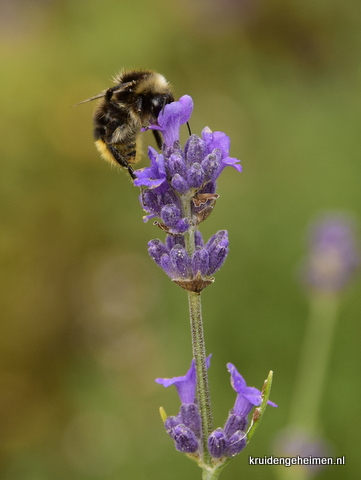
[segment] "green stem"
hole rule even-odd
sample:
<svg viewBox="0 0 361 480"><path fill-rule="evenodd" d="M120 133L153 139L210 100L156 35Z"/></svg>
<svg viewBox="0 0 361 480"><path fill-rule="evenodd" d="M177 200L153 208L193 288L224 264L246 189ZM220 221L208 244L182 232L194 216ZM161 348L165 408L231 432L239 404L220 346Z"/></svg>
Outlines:
<svg viewBox="0 0 361 480"><path fill-rule="evenodd" d="M212 419L206 362L206 353L203 326L202 318L201 299L200 293L188 291L188 300L189 306L193 356L195 363L197 382L197 394L198 406L201 419L201 438L203 454L203 462L205 466L211 466L211 457L208 451L207 439L212 431ZM186 251L191 258L195 250L195 235L196 227L192 220L192 210L191 205L193 193L186 196L180 196L182 207L184 217L188 218L190 222L190 227L184 235L185 245ZM205 468L203 471L203 476L205 480L215 480L219 475L215 476L214 470Z"/></svg>
<svg viewBox="0 0 361 480"><path fill-rule="evenodd" d="M223 471L223 464L220 468L210 469L204 468L202 474L202 480L217 480L221 471L222 469Z"/></svg>
<svg viewBox="0 0 361 480"><path fill-rule="evenodd" d="M307 430L310 434L314 433L317 428L317 419L325 384L328 364L337 317L339 300L337 295L316 293L311 298L311 312L300 360L298 377L291 412L290 424L301 427Z"/></svg>
<svg viewBox="0 0 361 480"><path fill-rule="evenodd" d="M197 397L199 410L201 418L201 422L203 454L203 460L206 465L211 465L211 458L208 451L207 440L212 430L212 420L208 379L206 364L206 353L203 328L201 305L201 299L200 294L192 292L188 292L188 297L189 305L193 355L195 362L197 381ZM207 479L217 478L215 477L203 477Z"/></svg>

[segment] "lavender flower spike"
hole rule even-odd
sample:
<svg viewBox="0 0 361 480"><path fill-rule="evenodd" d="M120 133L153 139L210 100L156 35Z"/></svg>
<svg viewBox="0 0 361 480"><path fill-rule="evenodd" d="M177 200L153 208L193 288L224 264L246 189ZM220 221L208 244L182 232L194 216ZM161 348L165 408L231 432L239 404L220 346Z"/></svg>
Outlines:
<svg viewBox="0 0 361 480"><path fill-rule="evenodd" d="M223 169L227 166L231 166L240 172L241 168L238 159L229 157L230 141L229 137L223 132L212 132L208 127L203 130L201 139L198 135L191 135L183 150L180 144L180 127L188 121L193 109L193 99L186 95L177 101L167 104L158 116L158 123L147 128L159 130L162 134L164 141L162 153L158 153L150 147L148 153L151 163L149 167L137 170L134 185L142 188L140 202L146 213L145 220L156 217L160 220L155 223L169 235L183 236L191 229L197 229L199 224L205 220L211 213L219 196L216 192L216 182ZM219 265L223 264L221 252ZM213 257L210 264L214 263ZM216 266L215 271L220 267Z"/></svg>
<svg viewBox="0 0 361 480"><path fill-rule="evenodd" d="M360 266L360 254L359 249L356 243L355 227L350 218L344 215L329 214L313 225L310 237L310 250L303 268L303 279L306 284L314 290L331 293L336 293L346 286L352 278L355 272Z"/></svg>

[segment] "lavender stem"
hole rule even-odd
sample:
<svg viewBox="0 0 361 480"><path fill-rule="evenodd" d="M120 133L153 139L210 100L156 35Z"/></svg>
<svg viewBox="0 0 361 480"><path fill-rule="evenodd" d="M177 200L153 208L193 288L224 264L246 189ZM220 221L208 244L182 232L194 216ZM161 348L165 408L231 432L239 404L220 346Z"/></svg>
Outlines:
<svg viewBox="0 0 361 480"><path fill-rule="evenodd" d="M188 292L188 296L190 316L193 356L195 360L195 364L197 379L197 397L199 410L201 418L202 443L203 447L203 460L206 465L210 465L211 459L208 451L207 440L212 431L212 419L208 381L208 376L206 366L206 353L203 328L201 304L201 298L200 294L192 292Z"/></svg>

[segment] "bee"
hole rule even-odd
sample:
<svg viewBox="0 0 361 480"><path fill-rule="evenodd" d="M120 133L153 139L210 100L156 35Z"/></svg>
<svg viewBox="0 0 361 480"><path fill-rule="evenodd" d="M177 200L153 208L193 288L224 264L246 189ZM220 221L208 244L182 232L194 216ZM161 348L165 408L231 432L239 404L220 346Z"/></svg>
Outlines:
<svg viewBox="0 0 361 480"><path fill-rule="evenodd" d="M166 104L174 101L171 87L163 75L150 70L123 70L113 80L115 85L88 99L78 103L78 105L97 99L101 99L93 116L95 145L103 158L113 164L117 164L126 169L133 180L137 178L132 167L139 159L139 152L137 152L137 140L142 127L156 123L159 114ZM156 130L152 130L159 150L162 146L162 138L160 132Z"/></svg>

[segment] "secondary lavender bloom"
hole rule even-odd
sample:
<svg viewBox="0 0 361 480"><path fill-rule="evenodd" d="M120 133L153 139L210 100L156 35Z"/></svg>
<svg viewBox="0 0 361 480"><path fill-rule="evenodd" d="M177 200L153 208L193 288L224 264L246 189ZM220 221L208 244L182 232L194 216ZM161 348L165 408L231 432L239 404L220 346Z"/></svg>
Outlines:
<svg viewBox="0 0 361 480"><path fill-rule="evenodd" d="M254 406L259 406L262 402L262 396L261 391L254 387L248 387L244 379L233 364L229 363L228 362L227 367L231 375L231 384L233 388L236 391L237 395L236 401L232 413L242 418L246 417ZM278 406L274 403L268 400L268 404L274 407Z"/></svg>
<svg viewBox="0 0 361 480"><path fill-rule="evenodd" d="M262 400L262 395L260 391L253 387L248 387L242 376L232 364L228 363L227 366L231 374L231 383L237 394L236 402L227 419L224 428L218 428L212 432L208 439L208 446L210 454L215 458L228 457L233 457L242 451L245 447L247 443L246 433L246 429L248 421L247 417L252 408L261 404ZM269 405L276 406L273 402L268 401Z"/></svg>
<svg viewBox="0 0 361 480"><path fill-rule="evenodd" d="M231 383L234 389L237 393L237 398L234 406L230 413L223 429L218 428L212 432L208 439L208 448L211 455L217 459L223 457L233 457L242 451L247 444L246 429L248 421L247 417L252 408L261 404L262 400L262 395L260 391L253 387L248 387L242 376L232 364L228 362L227 367L231 374ZM268 400L269 405L276 407L277 405Z"/></svg>
<svg viewBox="0 0 361 480"><path fill-rule="evenodd" d="M310 237L310 251L303 267L303 278L305 283L317 290L328 292L337 292L349 282L360 265L360 256L358 248L356 245L355 230L354 226L348 217L340 215L328 215L313 225Z"/></svg>
<svg viewBox="0 0 361 480"><path fill-rule="evenodd" d="M180 410L177 416L171 416L166 419L164 425L167 432L173 439L177 450L186 453L196 454L200 448L201 426L201 421L198 409L196 397L197 380L196 375L195 361L192 360L191 366L186 375L178 377L169 378L157 378L156 382L166 387L174 385L177 389L181 404ZM211 355L206 358L206 365L209 369Z"/></svg>

